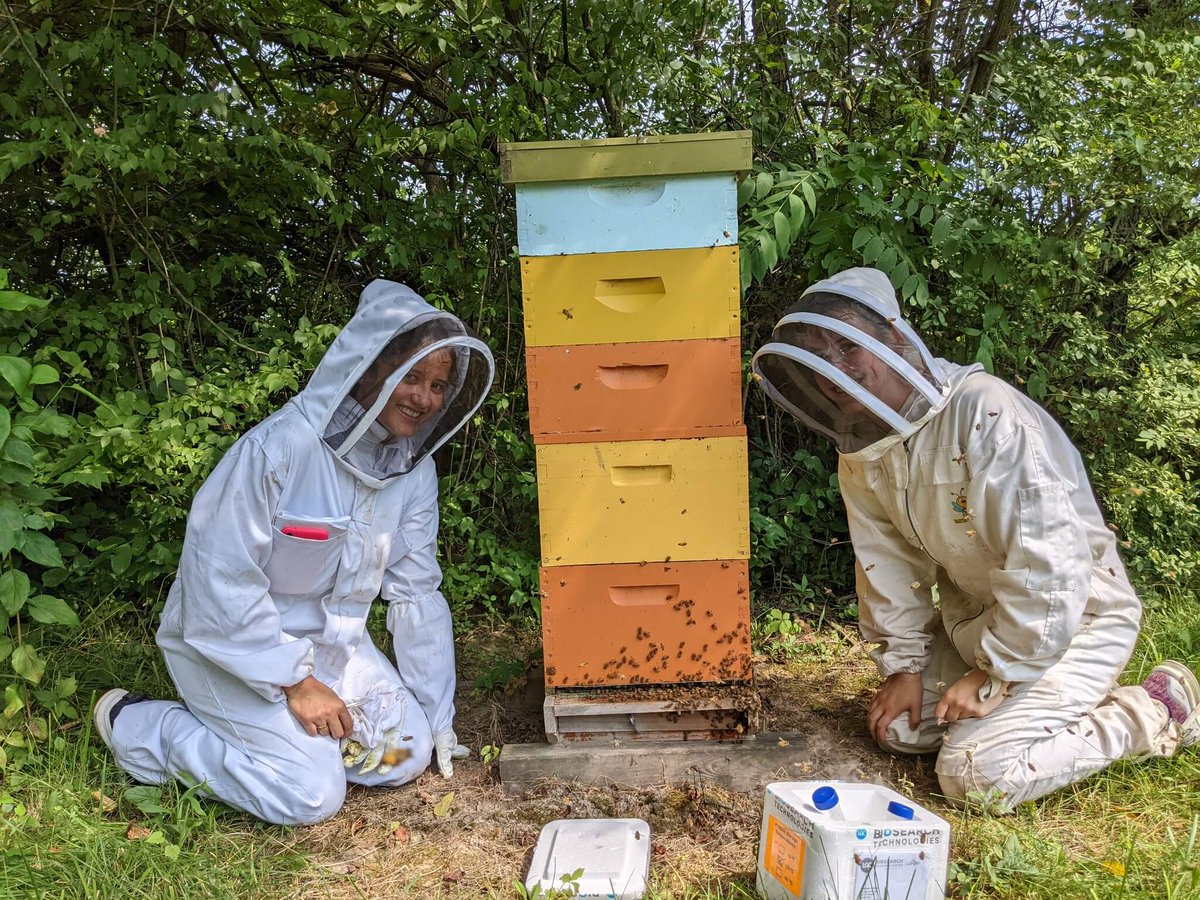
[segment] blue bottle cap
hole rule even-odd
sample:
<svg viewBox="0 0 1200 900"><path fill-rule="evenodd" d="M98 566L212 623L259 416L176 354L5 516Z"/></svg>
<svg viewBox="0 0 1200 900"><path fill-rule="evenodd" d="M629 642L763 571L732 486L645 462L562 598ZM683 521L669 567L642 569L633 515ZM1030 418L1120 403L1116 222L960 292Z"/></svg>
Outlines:
<svg viewBox="0 0 1200 900"><path fill-rule="evenodd" d="M819 810L824 811L832 808L838 804L839 800L838 794L834 788L829 786L824 786L817 789L813 792L812 799L815 807Z"/></svg>
<svg viewBox="0 0 1200 900"><path fill-rule="evenodd" d="M887 806L887 811L891 814L904 819L911 820L914 816L914 810L910 807L897 801L890 801Z"/></svg>

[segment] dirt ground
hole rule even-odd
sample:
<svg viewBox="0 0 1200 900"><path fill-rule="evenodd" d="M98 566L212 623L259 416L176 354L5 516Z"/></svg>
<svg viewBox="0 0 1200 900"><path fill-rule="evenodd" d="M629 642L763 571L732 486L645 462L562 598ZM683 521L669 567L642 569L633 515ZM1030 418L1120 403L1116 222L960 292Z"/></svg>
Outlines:
<svg viewBox="0 0 1200 900"><path fill-rule="evenodd" d="M521 797L504 796L496 767L480 760L480 747L544 741L540 666L534 634L492 633L461 639L457 733L473 751L471 759L456 763L454 779L446 782L431 769L414 783L392 790L353 790L342 813L323 825L294 832L294 841L315 863L294 884L293 897L363 898L407 896L437 898L516 897L513 882L523 879L542 825L560 818L624 817L643 818L652 825L651 878L659 893L685 896L689 889L736 885L753 888L762 794L737 794L699 781L641 789L585 787L549 780ZM886 783L924 803L936 785L930 759L895 759L879 751L865 734L865 709L877 678L861 644L847 634L821 638L786 661L755 659L755 683L764 705L761 731L805 733L809 758L800 765L796 778L842 778ZM523 670L496 684L494 660L526 660Z"/></svg>

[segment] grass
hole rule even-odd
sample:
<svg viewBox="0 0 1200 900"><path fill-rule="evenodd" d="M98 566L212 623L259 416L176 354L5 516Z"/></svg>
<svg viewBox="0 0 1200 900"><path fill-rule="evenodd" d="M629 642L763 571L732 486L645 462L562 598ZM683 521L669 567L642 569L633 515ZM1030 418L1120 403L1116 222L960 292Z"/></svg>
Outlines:
<svg viewBox="0 0 1200 900"><path fill-rule="evenodd" d="M382 896L511 898L541 824L563 816L638 815L652 821L656 848L647 900L741 900L753 897L759 798L727 795L705 786L620 793L556 786L529 798L505 799L477 760L448 786L432 775L377 800L364 791L335 820L308 830L270 827L179 788L133 788L92 733L86 710L95 692L117 683L158 695L169 693L147 625L141 632L109 614L93 615L72 646L46 652L49 664L38 701L26 690L27 707L0 721L8 762L0 788L0 898L22 898L365 897ZM1200 752L1192 749L1169 760L1118 763L1103 773L1003 816L953 810L939 801L909 762L895 763L893 783L952 822L951 896L966 898L1121 898L1127 900L1200 897ZM847 635L824 631L773 649L774 668L811 692L796 699L857 735L865 695L873 683L861 651ZM1200 603L1179 592L1151 603L1138 651L1125 678L1136 682L1163 654L1200 662ZM507 651L522 660L536 642L527 631L504 629L462 643L489 649L474 660L468 650L460 664L463 691L496 689L467 699L466 706L494 705L493 720L508 715L494 700ZM456 811L444 819L429 811L448 789L457 791ZM414 836L401 847L393 835L400 821Z"/></svg>

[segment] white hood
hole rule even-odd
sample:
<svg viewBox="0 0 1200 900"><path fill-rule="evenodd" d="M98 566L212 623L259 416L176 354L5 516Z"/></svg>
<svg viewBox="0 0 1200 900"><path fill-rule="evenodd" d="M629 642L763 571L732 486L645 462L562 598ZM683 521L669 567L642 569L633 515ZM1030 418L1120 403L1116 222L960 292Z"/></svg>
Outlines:
<svg viewBox="0 0 1200 900"><path fill-rule="evenodd" d="M753 374L774 402L806 425L833 439L842 454L857 453L883 440L908 437L945 403L947 379L954 366L932 356L918 335L902 317L894 289L884 272L871 268L853 268L813 284L779 321L768 344L759 349L752 361Z"/></svg>
<svg viewBox="0 0 1200 900"><path fill-rule="evenodd" d="M365 482L377 488L390 479L409 472L459 430L482 403L490 387L495 367L488 347L470 333L457 317L431 306L405 285L378 279L364 288L355 314L331 344L303 391L292 400L340 463ZM423 359L444 349L454 354L451 376L440 410L422 424L411 437L393 437L377 420L393 391L409 371ZM385 356L379 370L393 366L364 408L350 393L380 356Z"/></svg>

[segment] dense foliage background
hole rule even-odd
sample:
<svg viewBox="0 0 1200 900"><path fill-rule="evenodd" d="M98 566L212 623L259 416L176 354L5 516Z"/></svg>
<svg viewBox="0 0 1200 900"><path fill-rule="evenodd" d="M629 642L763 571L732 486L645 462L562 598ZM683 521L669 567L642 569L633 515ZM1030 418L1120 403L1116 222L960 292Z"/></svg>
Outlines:
<svg viewBox="0 0 1200 900"><path fill-rule="evenodd" d="M47 706L64 690L40 686L47 647L69 641L80 616L153 617L171 581L192 493L234 438L297 390L371 276L401 279L478 328L499 357L498 385L483 412L441 461L446 590L459 612L521 616L537 612L536 489L527 427L513 195L499 184L497 142L753 128L758 168L741 185L745 352L762 343L787 300L806 282L852 264L886 269L934 350L957 361L979 360L1050 407L1080 446L1145 597L1196 593L1200 576L1200 10L1187 0L1062 2L887 0L660 0L436 0L319 0L113 4L2 1L0 31L0 662L17 673L5 695L10 716L36 695ZM759 605L832 618L852 612L850 564L829 449L774 413L757 390L746 390L746 416L752 436L753 581Z"/></svg>

